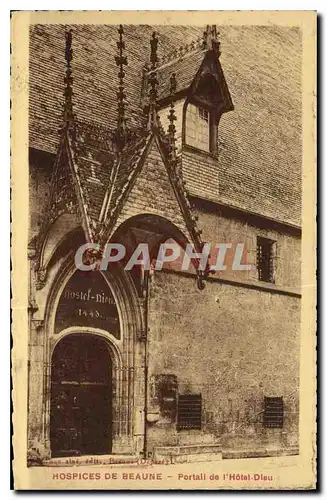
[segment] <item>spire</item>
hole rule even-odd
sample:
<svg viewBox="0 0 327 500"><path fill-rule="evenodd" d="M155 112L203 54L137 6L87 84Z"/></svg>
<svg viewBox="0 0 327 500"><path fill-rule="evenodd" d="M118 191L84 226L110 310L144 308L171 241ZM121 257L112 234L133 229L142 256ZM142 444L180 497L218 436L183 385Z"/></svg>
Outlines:
<svg viewBox="0 0 327 500"><path fill-rule="evenodd" d="M148 80L150 86L149 97L149 106L148 127L149 131L153 126L156 127L157 125L157 107L158 87L157 70L158 62L157 51L158 39L155 32L153 32L151 42L150 40L151 49L151 53L150 57L151 65Z"/></svg>
<svg viewBox="0 0 327 500"><path fill-rule="evenodd" d="M66 125L70 125L73 121L74 117L73 110L73 104L72 100L73 92L73 87L72 89L73 81L71 63L73 55L72 46L72 29L65 32L66 47L65 45L65 52L66 68L64 82L65 86L64 95L65 100L64 107L64 118Z"/></svg>
<svg viewBox="0 0 327 500"><path fill-rule="evenodd" d="M117 47L119 51L119 55L115 57L116 64L119 68L118 77L119 82L117 96L117 103L118 101L117 109L118 113L117 120L117 128L114 135L115 135L114 140L115 139L118 150L122 149L125 143L126 139L126 120L125 115L126 99L126 95L124 85L124 79L125 75L124 66L128 66L127 57L122 54L125 48L125 43L123 40L123 35L124 33L122 24L120 25L118 30L119 36L119 40L117 43Z"/></svg>
<svg viewBox="0 0 327 500"><path fill-rule="evenodd" d="M220 43L218 39L219 32L217 32L217 30L216 25L207 25L206 29L203 34L203 49L212 50L216 53L217 53L218 58L221 54L220 49Z"/></svg>
<svg viewBox="0 0 327 500"><path fill-rule="evenodd" d="M175 110L173 97L176 92L177 83L176 80L176 76L173 72L170 79L170 93L172 98L168 118L169 122L168 133L170 149L170 155L171 159L175 164L177 159L176 156L176 145L175 147L176 138L175 136L176 130L174 122L177 120L175 113Z"/></svg>

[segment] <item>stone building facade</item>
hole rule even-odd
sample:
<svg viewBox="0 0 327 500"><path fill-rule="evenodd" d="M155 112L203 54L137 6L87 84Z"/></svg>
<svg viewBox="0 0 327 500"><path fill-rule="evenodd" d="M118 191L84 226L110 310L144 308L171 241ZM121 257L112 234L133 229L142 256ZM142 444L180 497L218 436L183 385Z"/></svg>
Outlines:
<svg viewBox="0 0 327 500"><path fill-rule="evenodd" d="M87 26L33 25L30 32L30 243L29 247L30 273L29 390L28 463L47 463L56 457L114 455L185 461L237 457L267 456L298 453L301 243L301 36L294 28L224 26L217 35L216 27ZM199 253L206 242L228 245L225 270L201 269L196 258L188 271L167 263L162 270L136 268L125 270L123 264L89 272L75 269L74 253L88 241L102 247L108 242L123 243L129 256L139 243L147 243L153 260L161 242L176 241L184 253L188 243ZM233 268L231 255L241 242L243 270Z"/></svg>

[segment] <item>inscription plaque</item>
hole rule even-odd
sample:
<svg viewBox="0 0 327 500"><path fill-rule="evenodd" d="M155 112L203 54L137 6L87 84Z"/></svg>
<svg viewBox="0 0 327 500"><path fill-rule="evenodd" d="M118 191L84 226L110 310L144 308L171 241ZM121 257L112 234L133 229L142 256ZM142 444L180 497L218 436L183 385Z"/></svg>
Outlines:
<svg viewBox="0 0 327 500"><path fill-rule="evenodd" d="M84 272L77 269L66 285L63 291L58 304L55 320L55 333L72 326L87 326L106 330L118 339L120 338L120 328L118 311L114 297L108 284L101 272L97 271L92 271Z"/></svg>

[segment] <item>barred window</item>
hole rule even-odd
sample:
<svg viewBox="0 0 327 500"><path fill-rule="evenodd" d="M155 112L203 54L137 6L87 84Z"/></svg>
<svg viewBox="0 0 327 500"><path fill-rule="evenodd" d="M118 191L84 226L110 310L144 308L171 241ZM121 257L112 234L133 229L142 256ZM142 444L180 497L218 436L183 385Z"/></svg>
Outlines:
<svg viewBox="0 0 327 500"><path fill-rule="evenodd" d="M264 400L263 426L267 428L283 428L284 420L284 406L282 397L265 397Z"/></svg>
<svg viewBox="0 0 327 500"><path fill-rule="evenodd" d="M186 144L208 152L210 151L210 114L208 110L204 108L196 106L192 104L188 104L186 111L186 119L185 136Z"/></svg>
<svg viewBox="0 0 327 500"><path fill-rule="evenodd" d="M178 396L177 428L177 430L190 429L201 429L202 411L202 398L201 394L184 394Z"/></svg>
<svg viewBox="0 0 327 500"><path fill-rule="evenodd" d="M257 240L257 261L258 279L261 281L275 283L275 248L276 242L266 238L258 237Z"/></svg>

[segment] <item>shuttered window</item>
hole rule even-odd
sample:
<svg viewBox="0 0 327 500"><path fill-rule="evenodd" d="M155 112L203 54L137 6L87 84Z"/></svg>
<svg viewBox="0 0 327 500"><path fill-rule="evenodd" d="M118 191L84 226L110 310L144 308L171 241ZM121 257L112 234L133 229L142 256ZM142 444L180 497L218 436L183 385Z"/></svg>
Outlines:
<svg viewBox="0 0 327 500"><path fill-rule="evenodd" d="M263 423L264 427L269 428L283 428L284 418L284 406L282 397L264 397L264 406Z"/></svg>
<svg viewBox="0 0 327 500"><path fill-rule="evenodd" d="M177 430L190 429L201 429L202 405L202 398L201 394L184 394L178 396L178 402L177 425Z"/></svg>

